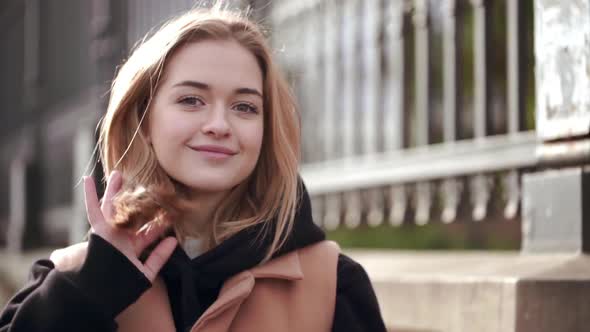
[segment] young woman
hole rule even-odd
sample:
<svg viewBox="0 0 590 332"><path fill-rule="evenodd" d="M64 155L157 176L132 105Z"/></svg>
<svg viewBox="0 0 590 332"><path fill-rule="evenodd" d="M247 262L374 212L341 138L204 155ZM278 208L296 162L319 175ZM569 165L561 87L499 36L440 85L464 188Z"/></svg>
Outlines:
<svg viewBox="0 0 590 332"><path fill-rule="evenodd" d="M237 13L215 9L192 11L171 21L139 46L120 69L113 84L108 109L102 123L100 143L103 172L109 175L105 195L99 205L92 178L84 178L86 206L91 229L89 241L56 251L47 259L37 261L33 266L30 283L13 297L0 315L0 331L374 331L385 331L375 295L365 271L359 264L342 254L334 243L325 240L324 233L313 223L309 198L298 175L299 141L299 122L294 99L271 57L271 52L260 28Z"/></svg>

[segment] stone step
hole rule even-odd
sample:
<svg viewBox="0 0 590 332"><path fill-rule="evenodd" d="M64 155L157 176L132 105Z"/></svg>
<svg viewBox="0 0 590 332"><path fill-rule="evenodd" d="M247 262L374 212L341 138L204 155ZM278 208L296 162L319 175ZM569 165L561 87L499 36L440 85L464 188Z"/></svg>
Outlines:
<svg viewBox="0 0 590 332"><path fill-rule="evenodd" d="M576 332L587 331L587 322L590 315L590 259L588 255L562 254L527 255L516 252L414 252L353 250L346 252L365 267L374 285L386 323L391 331L484 332Z"/></svg>

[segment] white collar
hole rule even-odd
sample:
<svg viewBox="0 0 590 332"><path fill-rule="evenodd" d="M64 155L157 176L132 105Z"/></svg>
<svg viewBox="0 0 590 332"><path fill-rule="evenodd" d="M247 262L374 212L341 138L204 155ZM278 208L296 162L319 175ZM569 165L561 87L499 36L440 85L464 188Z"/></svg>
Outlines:
<svg viewBox="0 0 590 332"><path fill-rule="evenodd" d="M192 259L200 255L204 252L203 244L203 239L195 237L188 236L184 236L184 242L183 240L181 245L184 250L189 258Z"/></svg>

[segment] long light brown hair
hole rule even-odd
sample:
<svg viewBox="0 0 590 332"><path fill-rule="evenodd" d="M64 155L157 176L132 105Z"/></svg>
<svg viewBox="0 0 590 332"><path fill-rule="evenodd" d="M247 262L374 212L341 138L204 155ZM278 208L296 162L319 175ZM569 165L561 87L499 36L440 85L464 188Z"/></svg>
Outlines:
<svg viewBox="0 0 590 332"><path fill-rule="evenodd" d="M248 227L262 223L263 236L272 236L271 244L266 254L266 260L281 247L292 228L298 201L298 168L300 145L300 124L294 97L286 81L274 63L266 38L260 27L246 18L245 14L217 7L210 9L195 9L170 21L138 45L118 71L113 83L108 108L101 124L99 142L100 156L105 176L116 169L122 173L125 185L115 200L117 224L124 227L138 227L156 220L170 223L175 229L178 237L183 237L184 228L179 222L196 202L191 200L186 188L169 177L158 163L154 152L146 139L144 123L149 116L150 104L164 73L167 59L177 50L187 44L207 40L235 41L254 55L263 74L263 113L264 129L261 152L253 173L242 183L232 190L216 211L213 220L206 228L210 247L217 245L225 239Z"/></svg>

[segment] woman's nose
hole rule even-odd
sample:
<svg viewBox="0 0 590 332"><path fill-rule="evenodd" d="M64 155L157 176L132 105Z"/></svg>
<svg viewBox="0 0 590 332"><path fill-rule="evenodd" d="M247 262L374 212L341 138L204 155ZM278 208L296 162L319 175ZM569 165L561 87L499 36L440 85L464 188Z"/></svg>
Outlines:
<svg viewBox="0 0 590 332"><path fill-rule="evenodd" d="M220 105L215 107L210 111L206 120L202 128L204 134L218 138L229 136L231 129L226 117L228 115L224 106Z"/></svg>

